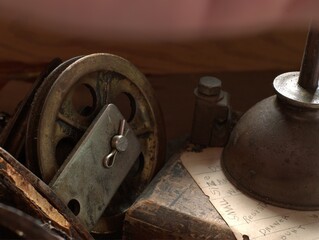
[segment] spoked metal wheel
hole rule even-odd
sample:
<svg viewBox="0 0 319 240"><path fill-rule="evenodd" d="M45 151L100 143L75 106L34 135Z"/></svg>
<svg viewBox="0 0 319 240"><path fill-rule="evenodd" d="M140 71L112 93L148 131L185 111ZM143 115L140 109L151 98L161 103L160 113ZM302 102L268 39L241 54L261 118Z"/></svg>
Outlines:
<svg viewBox="0 0 319 240"><path fill-rule="evenodd" d="M142 152L128 175L120 187L95 228L95 232L103 233L114 232L120 227L125 211L143 190L164 162L165 148L165 131L161 114L152 89L145 77L129 62L117 56L106 54L95 54L69 60L59 66L47 77L34 100L28 124L26 148L27 161L30 168L36 172L48 184L96 116L105 105L112 103L117 106L130 125L141 144Z"/></svg>

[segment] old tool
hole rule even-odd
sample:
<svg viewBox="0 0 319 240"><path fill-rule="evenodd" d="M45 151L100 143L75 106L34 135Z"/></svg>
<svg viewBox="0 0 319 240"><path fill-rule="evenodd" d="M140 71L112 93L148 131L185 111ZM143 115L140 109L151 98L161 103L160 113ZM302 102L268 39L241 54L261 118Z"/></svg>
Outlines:
<svg viewBox="0 0 319 240"><path fill-rule="evenodd" d="M8 149L24 163L24 159L28 168L46 183L57 196L75 215L85 229L97 233L110 233L120 230L125 212L141 193L164 163L165 151L165 131L162 116L153 91L145 76L130 63L124 59L114 55L101 53L73 58L64 62L56 62L42 74L20 110L15 115L1 134L0 139L3 146L12 146ZM21 154L24 148L26 153ZM15 134L18 129L19 134Z"/></svg>
<svg viewBox="0 0 319 240"><path fill-rule="evenodd" d="M94 54L69 60L59 66L48 75L34 99L28 123L26 146L27 165L36 172L59 193L63 200L66 193L58 189L60 178L64 180L68 179L69 186L68 190L74 190L74 186L78 187L77 192L83 190L81 200L68 198L65 203L73 208L75 215L91 211L95 205L97 216L88 215L81 220L91 229L95 225L94 232L104 233L116 231L120 228L124 213L146 186L163 163L165 145L163 123L160 111L154 96L153 90L143 75L129 62L119 57L108 54ZM113 169L105 169L102 162L106 155L111 153L113 149L112 139L118 135L119 124L124 117L126 121L126 125L129 149L118 154L116 158L122 155L122 162L115 158ZM94 158L95 164L86 164L87 159L81 157L81 151L88 158ZM72 168L75 157L80 159L76 168ZM83 203L83 199L94 192L87 202L89 206ZM106 107L111 103L117 105L119 109ZM103 191L94 191L99 185L104 186ZM82 170L77 172L78 178L72 178L72 174L76 174L76 169ZM100 221L96 223L98 216L103 213ZM103 199L103 205L99 204L99 199ZM104 116L104 111L111 111ZM105 123L98 127L101 121ZM90 154L86 149L91 148ZM107 192L111 186L113 190ZM87 134L93 135L87 138ZM128 158L132 153L132 159ZM59 178L53 176L58 174ZM124 159L128 164L123 163ZM108 194L107 199L104 194ZM94 149L89 147L93 145Z"/></svg>
<svg viewBox="0 0 319 240"><path fill-rule="evenodd" d="M319 32L310 30L300 73L292 72L285 73L275 78L273 85L276 91L276 95L268 98L256 104L242 117L234 129L228 143L223 152L222 165L225 173L229 180L241 190L252 196L265 202L283 207L306 210L319 210L319 190L317 186L319 179L318 147L319 143L319 92L318 88L319 66Z"/></svg>

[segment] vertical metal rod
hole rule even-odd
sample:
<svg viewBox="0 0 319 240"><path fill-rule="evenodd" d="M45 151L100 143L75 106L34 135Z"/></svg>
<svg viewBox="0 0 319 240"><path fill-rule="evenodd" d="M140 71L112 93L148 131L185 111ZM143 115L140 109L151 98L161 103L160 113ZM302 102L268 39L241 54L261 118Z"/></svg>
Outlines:
<svg viewBox="0 0 319 240"><path fill-rule="evenodd" d="M298 84L303 88L310 92L314 92L316 91L318 86L319 72L319 32L318 30L310 29L308 35L306 46L304 52L304 53Z"/></svg>
<svg viewBox="0 0 319 240"><path fill-rule="evenodd" d="M121 119L119 130L119 135L124 135L126 121L124 118L122 121Z"/></svg>

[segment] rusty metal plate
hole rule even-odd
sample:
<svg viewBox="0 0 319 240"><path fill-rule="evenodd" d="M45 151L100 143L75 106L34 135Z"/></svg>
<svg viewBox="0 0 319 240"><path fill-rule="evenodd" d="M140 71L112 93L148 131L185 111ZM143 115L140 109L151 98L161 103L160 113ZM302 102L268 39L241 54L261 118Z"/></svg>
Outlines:
<svg viewBox="0 0 319 240"><path fill-rule="evenodd" d="M140 145L138 140L130 127L126 124L124 136L127 141L127 149L115 155L113 166L106 168L103 164L104 158L112 152L112 147L111 142L118 133L119 125L123 117L115 105L111 104L103 108L101 112L92 123L90 127L86 132L68 158L60 168L58 172L49 185L65 204L69 206L73 212L83 223L88 229L92 229L95 225L124 179L140 154Z"/></svg>

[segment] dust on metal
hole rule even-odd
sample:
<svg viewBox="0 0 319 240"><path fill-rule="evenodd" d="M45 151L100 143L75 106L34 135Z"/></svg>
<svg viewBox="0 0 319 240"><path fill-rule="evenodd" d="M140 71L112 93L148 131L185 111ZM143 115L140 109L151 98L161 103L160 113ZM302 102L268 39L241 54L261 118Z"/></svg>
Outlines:
<svg viewBox="0 0 319 240"><path fill-rule="evenodd" d="M141 151L140 144L129 125L126 123L126 128L121 130L121 135L127 139L129 146L126 151L118 152L116 156L116 162L114 158L112 168L106 169L101 166L105 155L112 151L112 137L118 133L118 123L124 118L115 105L109 104L102 109L100 113L92 123L78 143L76 148L74 149L58 172L50 183L52 189L66 205L78 204L75 214L90 231L93 228L99 219L120 185L135 162Z"/></svg>

